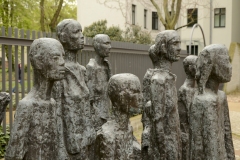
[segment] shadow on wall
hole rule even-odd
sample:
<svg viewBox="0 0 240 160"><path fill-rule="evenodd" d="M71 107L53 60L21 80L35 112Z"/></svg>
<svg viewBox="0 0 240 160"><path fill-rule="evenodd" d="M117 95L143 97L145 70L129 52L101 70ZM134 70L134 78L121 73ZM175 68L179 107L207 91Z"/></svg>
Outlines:
<svg viewBox="0 0 240 160"><path fill-rule="evenodd" d="M232 76L231 81L225 84L224 86L224 90L227 94L235 92L239 92L240 90L240 43L233 42L230 44L229 51L229 55L231 59L232 69Z"/></svg>

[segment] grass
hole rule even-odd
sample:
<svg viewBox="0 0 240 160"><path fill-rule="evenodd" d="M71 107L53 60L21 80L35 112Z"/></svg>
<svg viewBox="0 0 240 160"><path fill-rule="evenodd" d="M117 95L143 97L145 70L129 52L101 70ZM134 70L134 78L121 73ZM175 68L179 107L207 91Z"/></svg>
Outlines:
<svg viewBox="0 0 240 160"><path fill-rule="evenodd" d="M133 133L136 138L141 145L141 136L143 131L143 127L141 121L141 119L142 115L138 115L136 116L135 116L131 118L130 119L131 124L133 128Z"/></svg>

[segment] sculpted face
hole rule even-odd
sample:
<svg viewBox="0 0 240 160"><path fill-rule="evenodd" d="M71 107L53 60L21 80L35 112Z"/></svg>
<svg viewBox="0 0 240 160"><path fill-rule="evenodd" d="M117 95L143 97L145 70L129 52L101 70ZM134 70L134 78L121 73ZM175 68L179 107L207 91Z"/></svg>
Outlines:
<svg viewBox="0 0 240 160"><path fill-rule="evenodd" d="M197 56L191 55L187 56L183 61L183 63L185 72L189 78L190 77L195 78L196 70L196 64Z"/></svg>
<svg viewBox="0 0 240 160"><path fill-rule="evenodd" d="M61 44L59 43L55 43L57 44L49 44L49 49L51 46L51 50L46 55L46 63L45 65L47 69L46 74L48 79L51 80L60 80L64 78L65 71L63 55L64 57L65 53Z"/></svg>
<svg viewBox="0 0 240 160"><path fill-rule="evenodd" d="M213 67L212 74L211 76L216 79L217 79L219 83L225 83L230 81L232 76L232 67L230 62L230 58L228 54L227 48L225 48L220 51L220 52L215 54L215 63Z"/></svg>
<svg viewBox="0 0 240 160"><path fill-rule="evenodd" d="M82 28L78 21L72 20L67 24L67 25L62 34L63 35L62 38L61 42L63 43L64 47L64 49L75 50L80 50L84 48L84 38L82 32Z"/></svg>
<svg viewBox="0 0 240 160"><path fill-rule="evenodd" d="M168 41L167 44L166 48L167 52L165 55L166 59L167 59L172 62L175 62L179 60L180 59L179 55L181 50L180 46L181 44L180 37L176 31L174 31L170 36Z"/></svg>
<svg viewBox="0 0 240 160"><path fill-rule="evenodd" d="M97 35L95 36L96 40L95 44L96 43L98 43L94 45L94 47L96 51L99 56L104 58L105 57L109 57L110 52L111 48L111 43L110 39L108 35L100 34L102 35Z"/></svg>

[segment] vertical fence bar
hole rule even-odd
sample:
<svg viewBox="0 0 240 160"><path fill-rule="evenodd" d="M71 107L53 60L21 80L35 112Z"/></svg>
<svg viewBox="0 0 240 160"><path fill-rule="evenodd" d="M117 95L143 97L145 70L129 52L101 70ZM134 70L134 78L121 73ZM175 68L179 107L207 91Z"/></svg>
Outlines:
<svg viewBox="0 0 240 160"><path fill-rule="evenodd" d="M24 98L25 94L25 80L24 75L25 71L24 56L24 46L21 46L21 68L22 70L21 74L21 78L22 82L21 80L22 85L21 86L22 98ZM24 38L24 30L23 29L19 32L21 32L21 38Z"/></svg>
<svg viewBox="0 0 240 160"><path fill-rule="evenodd" d="M41 32L37 32L38 38L41 38Z"/></svg>
<svg viewBox="0 0 240 160"><path fill-rule="evenodd" d="M28 55L30 48L31 47L27 46L27 92L30 92L31 86L31 81L30 66L30 60ZM27 30L27 39L30 39L30 32L31 31Z"/></svg>
<svg viewBox="0 0 240 160"><path fill-rule="evenodd" d="M6 66L5 62L6 58L4 57L6 57L5 52L5 45L2 45L2 90L3 92L6 91L6 82L5 84L6 80L6 74L5 76L6 71L5 64ZM3 112L5 112L3 123L3 133L6 134L6 111ZM5 27L1 27L2 36L5 36Z"/></svg>
<svg viewBox="0 0 240 160"><path fill-rule="evenodd" d="M13 100L12 87L12 45L9 45L8 48L8 66L9 82L8 80L9 84L9 91L11 99L10 103L9 104L9 119L10 129L11 131L13 121L12 110L13 110L12 108L13 102L12 104ZM8 37L12 37L12 28L8 28Z"/></svg>
<svg viewBox="0 0 240 160"><path fill-rule="evenodd" d="M19 84L18 80L20 80L20 84L21 83L21 79L19 79L19 72L20 72L19 69L21 68L18 68L18 47L19 46L15 45L15 104L16 106L14 107L17 107L19 100L19 91L18 84ZM18 38L18 29L15 29L15 38Z"/></svg>

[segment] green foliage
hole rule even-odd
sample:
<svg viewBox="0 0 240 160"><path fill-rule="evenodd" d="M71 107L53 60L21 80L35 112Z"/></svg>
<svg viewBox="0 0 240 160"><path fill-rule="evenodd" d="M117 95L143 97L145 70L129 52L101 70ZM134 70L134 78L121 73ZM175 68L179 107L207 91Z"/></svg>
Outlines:
<svg viewBox="0 0 240 160"><path fill-rule="evenodd" d="M6 136L3 132L3 129L1 125L0 126L0 158L3 158L6 150L6 147L8 143L10 136L9 127L7 127L7 131Z"/></svg>
<svg viewBox="0 0 240 160"><path fill-rule="evenodd" d="M140 26L136 25L132 25L132 26L126 28L126 31L124 32L125 36L124 40L127 42L131 42L141 44L151 44L152 42L152 38L150 34L150 32L144 31L142 30Z"/></svg>
<svg viewBox="0 0 240 160"><path fill-rule="evenodd" d="M111 40L116 41L122 41L123 39L122 34L122 30L117 26L113 26L108 28L107 25L107 20L101 20L96 22L95 22L89 26L84 28L84 33L83 31L84 36L89 37L93 37L97 34L107 34L110 38Z"/></svg>
<svg viewBox="0 0 240 160"><path fill-rule="evenodd" d="M17 28L22 29L26 29L35 30L39 31L41 29L40 20L41 15L40 14L40 9L39 4L40 0L35 1L33 0L0 0L0 26ZM64 19L71 18L76 19L77 12L77 8L76 1L74 0L69 0L63 2L61 11L57 19L56 23L58 23ZM50 31L50 27L49 26L51 22L53 16L55 12L56 11L60 0L45 0L44 7L44 18L45 22L44 24L46 33ZM6 36L7 34L7 29L6 30Z"/></svg>
<svg viewBox="0 0 240 160"><path fill-rule="evenodd" d="M140 26L136 25L135 25L128 27L127 27L126 31L122 31L118 26L112 26L108 28L107 25L107 20L102 20L95 22L89 26L84 28L83 35L87 37L93 37L97 34L107 34L113 42L114 41L118 41L131 42L141 44L150 44L152 43L152 39L150 33L150 32L143 31Z"/></svg>
<svg viewBox="0 0 240 160"><path fill-rule="evenodd" d="M123 32L119 27L113 26L111 27L109 27L106 32L106 34L110 37L112 41L123 41L122 32Z"/></svg>

